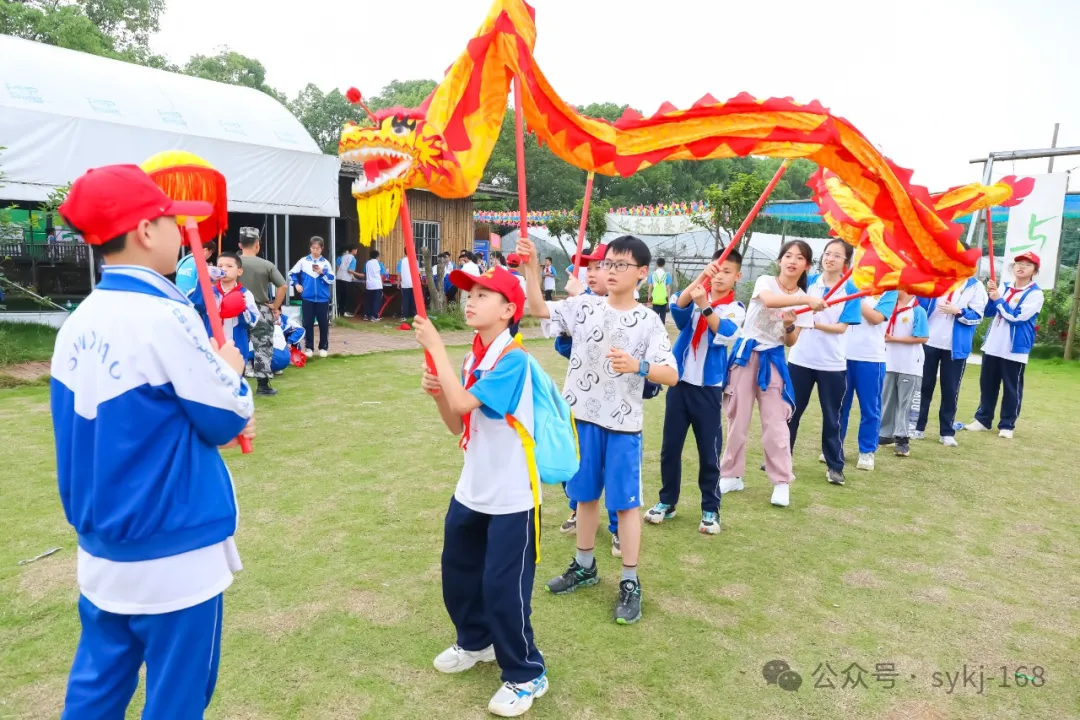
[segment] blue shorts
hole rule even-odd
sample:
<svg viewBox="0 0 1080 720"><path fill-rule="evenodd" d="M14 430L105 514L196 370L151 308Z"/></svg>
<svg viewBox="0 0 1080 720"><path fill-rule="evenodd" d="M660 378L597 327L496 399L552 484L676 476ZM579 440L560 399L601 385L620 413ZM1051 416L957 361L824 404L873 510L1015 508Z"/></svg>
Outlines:
<svg viewBox="0 0 1080 720"><path fill-rule="evenodd" d="M581 457L579 470L568 483L566 491L571 500L580 503L597 501L606 494L605 504L609 510L620 511L638 508L642 505L642 434L610 431L595 424L578 420L576 424Z"/></svg>

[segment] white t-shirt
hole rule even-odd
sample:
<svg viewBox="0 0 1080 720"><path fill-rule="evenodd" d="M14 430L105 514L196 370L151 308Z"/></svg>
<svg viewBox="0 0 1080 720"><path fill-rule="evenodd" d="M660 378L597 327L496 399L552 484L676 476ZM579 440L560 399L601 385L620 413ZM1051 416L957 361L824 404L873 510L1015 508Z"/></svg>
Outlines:
<svg viewBox="0 0 1080 720"><path fill-rule="evenodd" d="M822 331L812 327L802 330L788 357L788 363L816 370L832 372L846 371L846 345L847 333L838 334ZM857 299L828 307L822 312L807 314L812 316L814 323L822 323L833 324L842 322L854 325L861 322L861 304ZM810 278L807 293L814 297L824 298L830 288L824 284L821 275ZM834 295L840 297L858 292L857 288L849 282L847 287L839 289Z"/></svg>
<svg viewBox="0 0 1080 720"><path fill-rule="evenodd" d="M356 278L352 275L350 271L355 270L356 264L356 257L351 253L346 253L341 256L336 274L336 280L347 282L356 282Z"/></svg>
<svg viewBox="0 0 1080 720"><path fill-rule="evenodd" d="M1000 304L982 345L983 354L998 357L1015 362L1028 363L1029 354L1012 352L1012 335L1009 321L1005 319ZM1029 293L1020 305L1019 316L1013 316L1011 310L1007 316L1015 321L1026 321L1040 314L1045 300L1043 290L1036 288ZM1007 306L1014 311L1029 289L1025 287L1010 296L1011 283L1004 283L1000 289L1003 304L1008 300Z"/></svg>
<svg viewBox="0 0 1080 720"><path fill-rule="evenodd" d="M369 290L383 290L382 266L381 262L377 259L369 259L365 265L365 287Z"/></svg>
<svg viewBox="0 0 1080 720"><path fill-rule="evenodd" d="M525 453L518 432L507 423L504 415L516 413L521 400L531 401L531 385L527 355L521 350L512 350L500 359L503 350L512 340L509 331L504 331L491 345L477 368L482 374L469 391L484 404L472 412L470 421L471 431L464 455L464 463L455 492L455 499L474 511L491 515L502 515L526 511L533 508L533 498ZM463 380L467 380L474 358L470 352L463 366Z"/></svg>
<svg viewBox="0 0 1080 720"><path fill-rule="evenodd" d="M929 329L929 346L943 350L952 350L953 330L954 322L965 322L960 315L954 316L943 313L940 306L944 303L951 303L957 305L961 310L969 308L976 311L981 315L984 311L988 298L985 288L981 283L975 282L959 291L954 290L938 299L934 305L933 312L928 315ZM979 324L977 320L967 324Z"/></svg>
<svg viewBox="0 0 1080 720"><path fill-rule="evenodd" d="M223 542L177 555L152 560L132 562L117 562L95 557L79 547L77 551L77 576L80 592L97 607L107 612L124 615L153 615L173 612L198 605L220 594L231 585L234 573L243 569L234 541L231 537Z"/></svg>
<svg viewBox="0 0 1080 720"><path fill-rule="evenodd" d="M757 279L754 287L751 300L746 310L742 333L743 337L757 341L756 350L764 351L784 344L785 326L782 316L785 311L799 309L795 307L775 309L766 307L760 299L761 292L769 292L781 295L785 294L775 276L762 276ZM794 324L801 328L813 327L813 314L808 312L797 316Z"/></svg>
<svg viewBox="0 0 1080 720"><path fill-rule="evenodd" d="M885 342L886 326L896 304L897 291L888 291L879 296L863 298L861 302L863 310L875 310L884 317L884 321L876 325L869 323L864 317L862 323L850 326L847 332L847 359L856 361L885 363Z"/></svg>
<svg viewBox="0 0 1080 720"><path fill-rule="evenodd" d="M696 354L692 347L687 350L683 359L683 372L679 382L684 382L700 387L704 385L704 367L707 354L707 348L704 339L707 335L707 330L706 335L702 337L701 346ZM720 331L724 331L723 323L726 319L741 328L746 312L742 304L738 302L716 306L713 310L719 318L721 323ZM726 346L730 349L739 338L740 333L737 329L732 335L714 334L713 344L717 346ZM701 309L694 305L690 320L690 327L695 329L701 314Z"/></svg>
<svg viewBox="0 0 1080 720"><path fill-rule="evenodd" d="M479 267L476 263L472 262L467 262L461 267L462 271L474 276L479 276L482 274Z"/></svg>
<svg viewBox="0 0 1080 720"><path fill-rule="evenodd" d="M554 267L549 268L545 266L542 268L543 288L545 291L549 290L554 291L556 288L556 280Z"/></svg>
<svg viewBox="0 0 1080 720"><path fill-rule="evenodd" d="M639 360L645 360L654 365L676 366L668 335L658 315L640 304L629 310L619 311L609 306L606 298L593 295L582 295L562 301L547 302L554 334L565 333L572 335L573 345L563 395L573 410L576 418L617 432L641 432L643 422L642 395L644 378L636 374L618 373L611 368L611 360L605 357L612 348L624 350Z"/></svg>
<svg viewBox="0 0 1080 720"><path fill-rule="evenodd" d="M889 342L886 346L886 371L916 376L922 376L925 352L922 344L897 343ZM929 337L929 329L925 310L913 299L908 305L898 311L891 332L892 337Z"/></svg>
<svg viewBox="0 0 1080 720"><path fill-rule="evenodd" d="M398 267L398 272L401 289L413 289L413 280L407 257L404 257L399 260Z"/></svg>

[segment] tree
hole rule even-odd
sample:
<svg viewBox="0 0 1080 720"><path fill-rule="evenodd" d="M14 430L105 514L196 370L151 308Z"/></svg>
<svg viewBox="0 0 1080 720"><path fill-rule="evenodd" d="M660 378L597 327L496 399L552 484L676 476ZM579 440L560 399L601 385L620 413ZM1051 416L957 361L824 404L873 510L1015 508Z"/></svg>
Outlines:
<svg viewBox="0 0 1080 720"><path fill-rule="evenodd" d="M214 55L193 55L182 69L185 74L224 83L252 88L266 93L283 104L287 102L281 93L266 85L265 81L266 73L265 67L259 61L223 47Z"/></svg>
<svg viewBox="0 0 1080 720"><path fill-rule="evenodd" d="M433 80L426 79L402 81L395 79L382 89L380 93L367 101L368 106L374 111L380 110L392 107L414 108L420 106L436 87L437 83Z"/></svg>
<svg viewBox="0 0 1080 720"><path fill-rule="evenodd" d="M767 181L756 175L739 173L724 188L717 184L709 186L704 192L705 199L712 209L710 214L693 216L691 220L694 224L707 230L715 237L714 251L726 246L723 237L726 233L728 239L733 237L766 187ZM752 234L753 225L747 230L736 249L742 252L748 243Z"/></svg>
<svg viewBox="0 0 1080 720"><path fill-rule="evenodd" d="M361 123L367 118L360 107L351 103L337 88L325 94L314 84L308 84L287 106L314 139L324 153L336 155L343 126L349 121Z"/></svg>
<svg viewBox="0 0 1080 720"><path fill-rule="evenodd" d="M0 33L7 34L78 51L160 67L166 66L167 62L161 56L153 55L149 49L149 40L152 34L158 31L165 0L0 0Z"/></svg>

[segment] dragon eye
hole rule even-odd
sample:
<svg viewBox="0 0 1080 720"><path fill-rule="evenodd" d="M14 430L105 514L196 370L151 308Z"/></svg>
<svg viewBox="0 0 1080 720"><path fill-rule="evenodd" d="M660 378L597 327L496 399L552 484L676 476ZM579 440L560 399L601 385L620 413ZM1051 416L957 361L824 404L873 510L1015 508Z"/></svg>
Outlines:
<svg viewBox="0 0 1080 720"><path fill-rule="evenodd" d="M399 116L392 119L392 131L395 135L404 136L415 130L416 125L416 121Z"/></svg>

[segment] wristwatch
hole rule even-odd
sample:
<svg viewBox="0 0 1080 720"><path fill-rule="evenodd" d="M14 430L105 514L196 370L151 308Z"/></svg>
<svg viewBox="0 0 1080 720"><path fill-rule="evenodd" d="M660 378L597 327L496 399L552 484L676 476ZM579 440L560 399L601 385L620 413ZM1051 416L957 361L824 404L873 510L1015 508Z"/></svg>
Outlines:
<svg viewBox="0 0 1080 720"><path fill-rule="evenodd" d="M793 324L785 327L785 332L788 334L793 333L796 328L797 327Z"/></svg>
<svg viewBox="0 0 1080 720"><path fill-rule="evenodd" d="M714 314L714 310L711 306L706 308L701 311L701 316L707 318Z"/></svg>
<svg viewBox="0 0 1080 720"><path fill-rule="evenodd" d="M650 371L651 366L649 362L645 360L641 360L639 366L638 375L642 377L647 377Z"/></svg>

